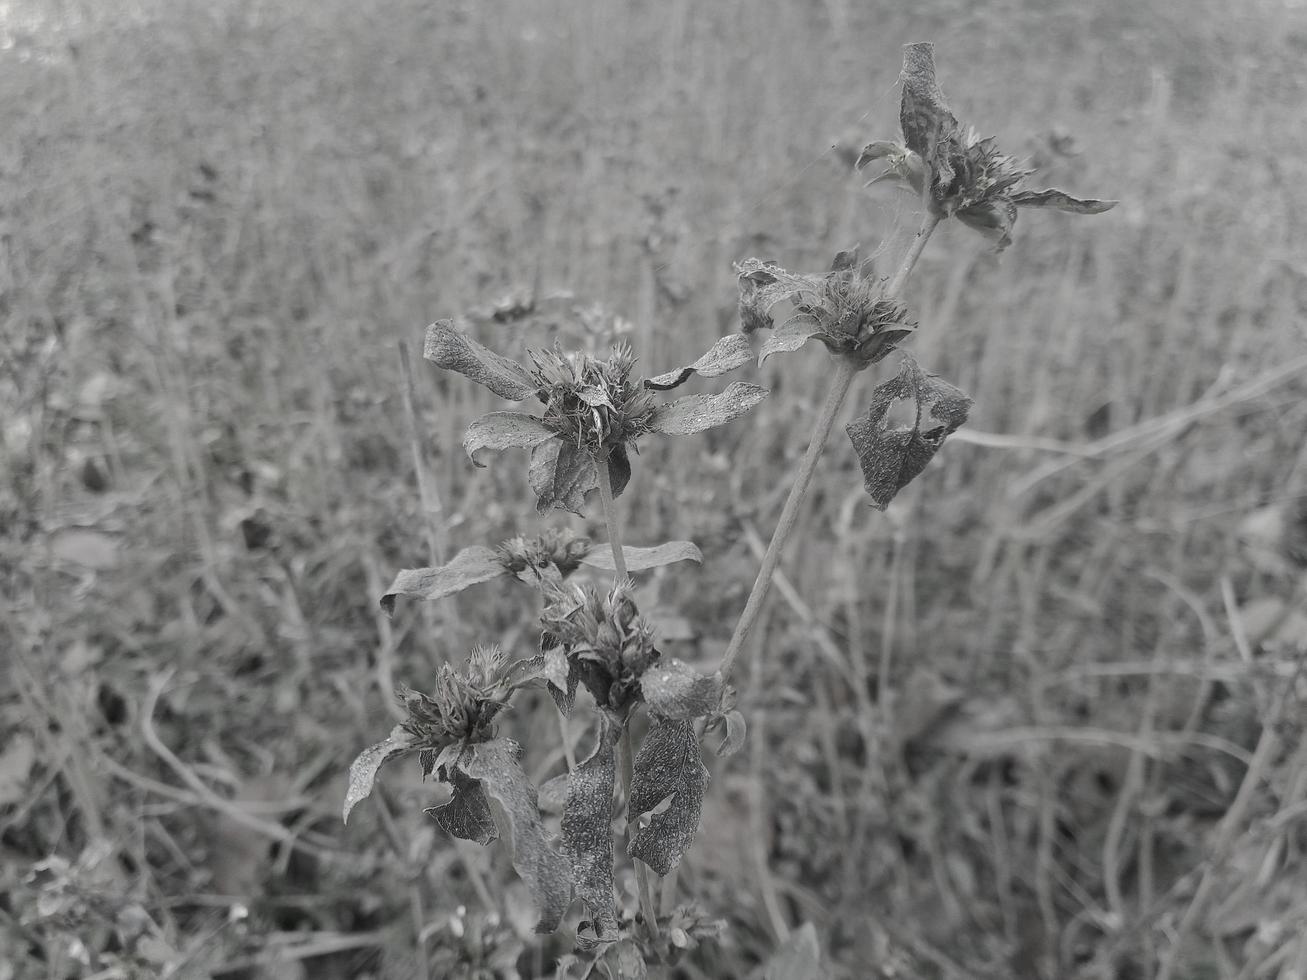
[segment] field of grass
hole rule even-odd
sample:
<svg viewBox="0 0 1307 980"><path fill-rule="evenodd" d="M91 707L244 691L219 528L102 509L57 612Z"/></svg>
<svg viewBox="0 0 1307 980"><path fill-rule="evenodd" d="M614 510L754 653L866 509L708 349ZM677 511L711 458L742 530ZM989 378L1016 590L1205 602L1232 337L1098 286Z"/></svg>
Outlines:
<svg viewBox="0 0 1307 980"><path fill-rule="evenodd" d="M828 448L778 585L737 677L750 736L741 754L714 761L701 832L675 887L729 929L681 965L678 977L748 977L802 923L813 922L830 976L857 978L1307 978L1307 793L1302 570L1272 557L1307 486L1307 9L1288 0L1042 3L1030 0L653 4L590 0L49 3L0 5L0 977L539 977L571 946L566 934L540 939L503 851L448 840L422 812L435 798L414 767L387 771L378 794L341 826L348 761L393 726L393 692L487 641L528 657L536 640L530 594L490 585L384 617L376 600L397 570L539 527L518 455L475 470L459 448L463 429L492 399L419 358L426 323L535 297L553 327L477 320L468 328L495 350L517 354L619 316L649 375L683 364L737 326L734 262L752 255L815 272L856 241L891 268L918 224L911 196L861 185L848 151L896 134L901 44L933 39L943 86L960 118L1046 166L1032 183L1122 203L1098 218L1027 211L1002 257L956 221L936 232L910 285L915 357L975 398L970 421L884 515L869 507L853 452L842 435ZM705 437L649 445L620 503L630 544L691 538L706 561L643 576L640 595L683 635L666 649L707 666L722 654L824 393L828 359L817 347L742 373L772 390L753 414ZM509 723L539 776L559 771L558 723L546 698ZM860 413L894 358L859 379L847 416ZM414 361L415 449L399 347ZM599 517L549 520L603 541Z"/></svg>

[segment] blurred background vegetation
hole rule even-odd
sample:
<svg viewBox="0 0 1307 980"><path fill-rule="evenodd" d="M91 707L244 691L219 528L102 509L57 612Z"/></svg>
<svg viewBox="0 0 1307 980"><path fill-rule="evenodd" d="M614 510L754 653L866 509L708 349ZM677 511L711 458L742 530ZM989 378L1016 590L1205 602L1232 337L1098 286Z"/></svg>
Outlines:
<svg viewBox="0 0 1307 980"><path fill-rule="evenodd" d="M1307 127L1307 9L1288 0L807 2L544 0L0 3L0 977L546 977L569 939L529 936L530 915L501 850L453 846L420 811L437 800L412 771L387 774L380 800L340 826L345 766L390 728L394 684L417 686L480 640L525 657L535 641L530 595L489 585L444 603L381 615L376 600L396 570L538 527L518 457L475 471L459 449L462 427L490 398L417 358L427 322L480 309L472 330L505 353L619 324L650 375L686 362L735 326L734 261L753 255L816 272L855 241L893 261L916 226L915 200L887 189L864 190L848 164L862 142L896 136L900 44L931 39L955 113L1044 169L1030 183L1123 202L1097 219L1027 211L1001 261L960 225L937 232L909 289L918 360L976 398L971 422L885 516L871 510L844 438L831 445L769 613L738 678L751 736L744 752L714 766L702 831L677 892L730 924L724 943L685 962L684 977L747 977L801 922L815 923L830 974L847 977L1298 977L1307 976L1307 763L1296 669L1307 639L1293 533L1307 474ZM813 348L756 372L773 396L748 418L705 439L650 445L621 504L632 544L691 537L707 558L644 582L644 602L666 611L669 651L705 665L721 655L823 393L825 355ZM560 771L558 724L544 701L510 722L538 776ZM418 452L413 452L398 345L414 354Z"/></svg>

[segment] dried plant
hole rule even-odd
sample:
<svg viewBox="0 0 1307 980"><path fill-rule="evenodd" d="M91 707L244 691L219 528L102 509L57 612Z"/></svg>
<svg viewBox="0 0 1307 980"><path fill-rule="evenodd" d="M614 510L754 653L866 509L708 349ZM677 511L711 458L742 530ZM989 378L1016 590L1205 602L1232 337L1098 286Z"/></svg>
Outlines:
<svg viewBox="0 0 1307 980"><path fill-rule="evenodd" d="M937 222L954 216L1006 247L1019 207L1052 207L1080 213L1104 212L1113 202L1074 199L1060 191L1019 191L1029 172L958 123L936 83L931 44L905 47L901 112L902 142L870 142L855 163L859 171L879 160L885 169L872 180L900 180L923 197L924 219L892 276L882 277L853 249L840 252L824 275L795 274L772 262L749 258L738 264L741 328L686 365L641 380L632 348L620 343L603 358L590 351L537 350L526 364L495 354L446 319L429 327L424 356L514 403L537 401L537 412L496 411L469 424L462 445L476 466L486 450L527 449L528 479L541 514L557 508L580 515L596 496L609 533L606 548L561 532L516 537L495 547L470 545L441 567L401 571L380 600L388 612L400 596L434 601L503 577L514 577L541 592L540 642L530 656L511 661L497 648L474 649L463 668L442 667L429 692L400 691L406 719L351 766L344 816L370 794L379 768L400 757L417 754L423 773L451 786L450 801L428 812L452 836L487 844L504 833L510 838L513 864L535 898L539 932L559 930L573 896L582 900L586 917L577 924L575 951L558 965L559 977L654 975L692 946L716 938L722 925L687 906L660 910L651 875L666 876L679 864L696 836L709 775L701 756L701 739L717 731L712 747L721 756L738 750L746 731L729 678L760 611L817 464L856 375L886 358L918 328L901 299L903 288ZM646 436L695 434L742 418L768 394L757 385L735 382L718 393L658 399L694 376L715 379L755 361L754 334L766 333L755 359L796 352L810 340L821 342L834 364L828 393L753 587L719 667L706 673L662 654L655 628L637 606L629 573L702 557L693 543L677 541L649 548L623 547L616 500L632 478L632 458ZM872 389L868 410L847 427L873 505L881 510L926 467L950 434L965 423L972 400L904 355L896 374ZM551 839L540 816L539 794L522 765L523 747L496 733L496 724L524 687L544 688L563 715L572 712L582 689L593 703L593 749L567 774L559 839ZM639 884L639 911L618 907L614 877L619 853L633 862ZM582 564L613 572L607 591L568 580ZM897 402L909 402L911 421L896 426L889 411Z"/></svg>

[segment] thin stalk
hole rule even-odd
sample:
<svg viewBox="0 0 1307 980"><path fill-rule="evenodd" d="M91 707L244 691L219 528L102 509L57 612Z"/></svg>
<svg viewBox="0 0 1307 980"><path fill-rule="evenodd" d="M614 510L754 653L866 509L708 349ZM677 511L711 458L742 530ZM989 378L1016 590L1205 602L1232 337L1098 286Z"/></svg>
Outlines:
<svg viewBox="0 0 1307 980"><path fill-rule="evenodd" d="M862 367L850 358L840 358L826 398L808 444L745 606L720 665L723 678L729 677L748 637L758 619L785 546L796 524L800 508L832 429L846 398L854 376ZM883 295L886 300L897 298L940 218L927 210L920 228Z"/></svg>
<svg viewBox="0 0 1307 980"><path fill-rule="evenodd" d="M600 500L615 564L615 575L617 583L626 582L628 575L621 543L620 523L617 517L608 466L606 459L597 459L596 464ZM637 878L640 906L651 935L656 939L659 933L657 911L649 868L638 859L632 858ZM629 727L623 726L619 742L621 784L628 811L628 840L630 835L629 806L631 787L633 776L633 751Z"/></svg>

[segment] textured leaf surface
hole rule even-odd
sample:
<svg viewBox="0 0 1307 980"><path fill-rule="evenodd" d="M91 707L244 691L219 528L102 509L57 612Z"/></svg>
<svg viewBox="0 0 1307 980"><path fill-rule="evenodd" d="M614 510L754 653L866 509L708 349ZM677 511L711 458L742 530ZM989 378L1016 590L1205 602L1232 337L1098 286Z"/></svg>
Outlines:
<svg viewBox="0 0 1307 980"><path fill-rule="evenodd" d="M536 393L536 385L524 367L516 362L495 353L456 329L448 319L435 322L428 327L424 348L424 357L442 368L455 371L486 387L499 396L511 401L521 401Z"/></svg>
<svg viewBox="0 0 1307 980"><path fill-rule="evenodd" d="M572 443L553 438L536 446L532 451L529 472L529 482L537 497L537 512L544 514L556 507L581 515L587 492L597 488L597 475L594 462L589 454Z"/></svg>
<svg viewBox="0 0 1307 980"><path fill-rule="evenodd" d="M958 121L949 108L937 83L932 44L927 41L904 45L903 56L900 121L906 146L923 159L932 177L932 186L945 187L952 181L954 174L948 159L948 149L957 139L960 129Z"/></svg>
<svg viewBox="0 0 1307 980"><path fill-rule="evenodd" d="M702 555L697 546L688 541L674 541L655 546L646 547L624 546L622 552L627 571L640 571L664 566L686 560L702 563ZM593 549L581 559L583 564L609 571L616 570L611 548L602 545Z"/></svg>
<svg viewBox="0 0 1307 980"><path fill-rule="evenodd" d="M398 595L423 600L434 600L458 593L474 585L488 581L508 573L502 559L494 550L480 546L471 546L460 551L446 564L438 567L401 570L379 601L386 613L392 613Z"/></svg>
<svg viewBox="0 0 1307 980"><path fill-rule="evenodd" d="M1047 207L1071 213L1086 214L1096 214L1105 212L1116 206L1119 202L1112 200L1080 199L1071 196L1059 190L1049 189L1041 191L1024 191L1011 194L1011 202L1020 207Z"/></svg>
<svg viewBox="0 0 1307 980"><path fill-rule="evenodd" d="M427 808L423 811L428 814L449 834L453 837L486 845L499 837L488 799L480 784L466 775L460 769L452 769L450 782L453 788L453 795L449 801L441 806Z"/></svg>
<svg viewBox="0 0 1307 980"><path fill-rule="evenodd" d="M734 382L722 393L686 396L660 407L653 413L649 424L652 431L670 435L694 434L733 421L749 411L767 396L767 390L754 384Z"/></svg>
<svg viewBox="0 0 1307 980"><path fill-rule="evenodd" d="M937 377L923 372L911 357L905 355L899 374L875 388L867 415L848 424L846 429L857 453L864 477L865 487L877 508L884 510L896 494L921 472L949 435L965 422L972 400L957 388ZM890 406L899 399L911 399L916 407L913 425L891 428L886 418Z"/></svg>
<svg viewBox="0 0 1307 980"><path fill-rule="evenodd" d="M646 864L660 875L666 875L676 866L692 842L697 831L708 773L702 762L692 722L663 719L655 717L635 759L628 809L631 831L629 853Z"/></svg>
<svg viewBox="0 0 1307 980"><path fill-rule="evenodd" d="M720 672L701 674L679 659L670 658L658 662L645 671L641 678L641 687L647 707L657 715L674 720L685 721L710 715L717 711L721 702L723 682Z"/></svg>
<svg viewBox="0 0 1307 980"><path fill-rule="evenodd" d="M760 364L773 354L794 352L798 350L809 340L823 333L821 326L813 319L805 317L784 324L774 329L760 349L758 359Z"/></svg>
<svg viewBox="0 0 1307 980"><path fill-rule="evenodd" d="M820 947L815 926L810 921L794 932L777 949L768 960L763 973L764 980L822 980Z"/></svg>
<svg viewBox="0 0 1307 980"><path fill-rule="evenodd" d="M571 890L567 861L548 839L540 817L536 792L520 765L521 750L517 743L507 739L498 739L470 746L458 765L469 777L480 782L485 793L499 805L507 822L512 844L512 863L519 876L525 881L535 901L540 918L536 928L537 932L552 932L557 929L569 903Z"/></svg>
<svg viewBox="0 0 1307 980"><path fill-rule="evenodd" d="M475 466L485 466L478 456L479 452L487 449L497 451L513 448L532 448L556 435L537 418L523 413L507 412L492 412L473 421L466 430L462 446Z"/></svg>
<svg viewBox="0 0 1307 980"><path fill-rule="evenodd" d="M342 818L346 823L353 808L371 793L379 769L389 760L413 750L413 737L401 726L395 726L387 739L368 747L352 762L349 770L348 785L343 805Z"/></svg>
<svg viewBox="0 0 1307 980"><path fill-rule="evenodd" d="M707 378L720 376L753 361L753 351L748 335L743 332L722 337L703 355L691 364L644 381L645 387L657 390L668 390L681 385L695 373Z"/></svg>
<svg viewBox="0 0 1307 980"><path fill-rule="evenodd" d="M614 896L612 815L616 768L614 748L621 731L620 726L601 713L597 744L592 754L571 773L561 826L563 852L570 860L572 877L578 894L585 902L593 917L596 932L602 938L616 930L617 917Z"/></svg>

